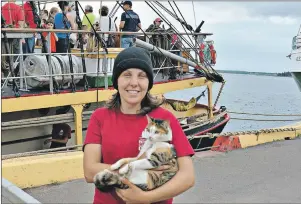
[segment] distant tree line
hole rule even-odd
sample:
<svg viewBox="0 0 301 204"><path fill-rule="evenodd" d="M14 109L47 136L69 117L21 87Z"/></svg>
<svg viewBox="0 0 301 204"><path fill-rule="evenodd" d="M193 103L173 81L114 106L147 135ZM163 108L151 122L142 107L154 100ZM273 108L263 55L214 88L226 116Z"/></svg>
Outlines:
<svg viewBox="0 0 301 204"><path fill-rule="evenodd" d="M290 77L292 76L290 72L275 73L263 72L252 72L236 70L216 70L217 72L224 73L239 74L254 75L269 76Z"/></svg>
<svg viewBox="0 0 301 204"><path fill-rule="evenodd" d="M277 73L277 76L287 77L291 77L292 76L290 72L283 72L281 73Z"/></svg>

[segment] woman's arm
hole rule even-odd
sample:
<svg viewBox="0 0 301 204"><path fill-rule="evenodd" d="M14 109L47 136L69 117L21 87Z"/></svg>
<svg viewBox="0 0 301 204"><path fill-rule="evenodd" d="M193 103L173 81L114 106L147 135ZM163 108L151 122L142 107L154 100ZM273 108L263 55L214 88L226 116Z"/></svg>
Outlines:
<svg viewBox="0 0 301 204"><path fill-rule="evenodd" d="M68 141L68 137L66 137L66 138L61 140L57 139L52 139L49 141L53 142L56 142L66 144Z"/></svg>
<svg viewBox="0 0 301 204"><path fill-rule="evenodd" d="M153 190L146 193L147 199L148 202L152 203L170 199L184 192L190 188L194 186L195 180L194 172L194 168L192 160L190 156L184 156L186 157L181 157L176 160L178 160L179 170L175 176L169 181L165 184L158 188Z"/></svg>
<svg viewBox="0 0 301 204"><path fill-rule="evenodd" d="M83 163L84 171L84 175L87 183L93 183L93 179L96 174L101 171L105 169L109 169L111 165L100 163L101 159L101 145L99 144L87 144L85 145Z"/></svg>
<svg viewBox="0 0 301 204"><path fill-rule="evenodd" d="M77 24L75 23L75 19L73 17L70 13L67 13L66 16L70 23L72 31L73 30L77 30Z"/></svg>

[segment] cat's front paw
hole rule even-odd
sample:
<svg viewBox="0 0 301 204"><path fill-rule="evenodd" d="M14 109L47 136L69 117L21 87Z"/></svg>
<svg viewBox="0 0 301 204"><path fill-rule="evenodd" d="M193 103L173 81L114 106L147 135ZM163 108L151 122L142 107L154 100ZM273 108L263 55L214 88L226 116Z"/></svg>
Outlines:
<svg viewBox="0 0 301 204"><path fill-rule="evenodd" d="M119 170L119 174L123 175L127 175L130 174L133 169L133 165L132 167L131 163L125 165Z"/></svg>
<svg viewBox="0 0 301 204"><path fill-rule="evenodd" d="M110 166L110 170L113 171L117 170L118 169L125 163L125 159L122 159L118 161Z"/></svg>
<svg viewBox="0 0 301 204"><path fill-rule="evenodd" d="M112 186L118 183L119 183L119 177L116 173L112 172L109 170L105 169L105 170L98 173L94 176L93 181L95 185L100 191L107 192L111 190L112 190Z"/></svg>
<svg viewBox="0 0 301 204"><path fill-rule="evenodd" d="M118 169L120 166L119 167L118 163L114 163L116 164L112 164L110 167L110 170L114 171Z"/></svg>
<svg viewBox="0 0 301 204"><path fill-rule="evenodd" d="M129 170L129 164L124 165L119 171L119 174L123 175L127 173Z"/></svg>

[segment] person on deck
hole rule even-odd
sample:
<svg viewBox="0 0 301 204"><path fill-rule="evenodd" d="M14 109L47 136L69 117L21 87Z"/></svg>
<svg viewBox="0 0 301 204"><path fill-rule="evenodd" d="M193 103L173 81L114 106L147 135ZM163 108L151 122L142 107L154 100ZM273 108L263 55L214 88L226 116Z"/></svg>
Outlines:
<svg viewBox="0 0 301 204"><path fill-rule="evenodd" d="M126 12L123 12L121 16L120 27L119 25L120 31L127 32L136 32L140 30L141 26L139 15L132 10L132 2L130 1L124 1L123 3L123 7ZM121 38L121 47L123 48L127 48L133 46L133 35L122 35Z"/></svg>
<svg viewBox="0 0 301 204"><path fill-rule="evenodd" d="M8 0L8 2L4 4L1 8L1 14L5 23L6 27L20 28L24 28L25 24L24 13L23 8L15 3L17 1L13 0ZM4 44L4 40L1 41L1 53L4 54L19 54L20 52L20 40L22 43L22 47L25 43L25 40L20 38L8 38L8 42L10 49L10 53L6 53L5 45ZM1 60L3 60L1 64L1 70L3 73L3 77L4 77L8 76L9 72L8 65L9 61L9 57L8 56L4 56ZM14 62L19 57L17 56L12 56ZM15 73L18 73L18 68L14 69Z"/></svg>
<svg viewBox="0 0 301 204"><path fill-rule="evenodd" d="M97 24L99 24L100 28L101 31L105 32L112 31L116 31L116 27L115 23L112 19L112 18L108 16L109 12L109 11L108 7L104 5L104 6L101 7L101 9L99 9L99 13L101 16L94 22ZM115 45L115 35L103 34L102 35L103 37L106 42L108 47L114 47ZM109 41L108 43L109 37L114 40L111 40L111 44Z"/></svg>
<svg viewBox="0 0 301 204"><path fill-rule="evenodd" d="M44 141L44 143L45 145L51 142L50 148L55 148L66 147L68 140L71 139L71 128L68 124L64 123L59 123L61 124L53 124L52 133L52 139L48 139ZM64 114L66 112L59 109L56 111L56 115ZM62 130L62 134L61 132Z"/></svg>
<svg viewBox="0 0 301 204"><path fill-rule="evenodd" d="M155 32L157 30L162 30L164 29L160 27L162 22L163 22L161 18L156 18L153 23L153 24L150 25L146 30L146 32Z"/></svg>
<svg viewBox="0 0 301 204"><path fill-rule="evenodd" d="M55 29L66 29L63 19L64 19L64 14L66 15L66 24L68 29L76 30L77 28L76 24L74 24L74 20L71 14L69 12L68 14L69 8L69 3L66 1L60 1L58 2L60 9L61 7L61 12L57 13L54 18L54 25ZM70 38L70 34L66 33L56 33L58 38L58 40L56 43L56 52L59 53L67 53L68 45L68 38Z"/></svg>
<svg viewBox="0 0 301 204"><path fill-rule="evenodd" d="M147 114L151 117L158 119L169 120L172 131L173 138L171 142L176 148L179 170L175 176L165 184L155 190L149 191L143 191L125 179L124 182L130 188L125 190L117 189L111 192L106 193L102 192L95 188L94 200L93 204L151 203L172 204L172 198L182 193L192 187L195 179L193 163L191 157L194 152L176 117L169 111L159 106L164 102L156 98L149 93L153 86L153 68L149 52L142 48L136 47L130 47L120 52L115 60L113 70L112 79L113 85L117 92L107 104L106 106L95 110L91 116L88 126L87 132L83 148L84 153L83 164L85 178L88 183L92 183L95 175L99 172L111 168L109 167L120 159L128 157L136 157L139 152L139 142L141 139L141 135L147 124Z"/></svg>
<svg viewBox="0 0 301 204"><path fill-rule="evenodd" d="M26 1L24 5L23 6L24 11L25 21L27 25L27 27L35 29L37 28L37 24L35 22L32 8L29 1ZM26 43L23 44L23 53L32 53L34 52L35 44L35 37L36 33L34 33L34 36L30 38L26 38L25 41ZM25 59L26 56L25 55L23 59Z"/></svg>
<svg viewBox="0 0 301 204"><path fill-rule="evenodd" d="M90 5L86 5L85 8L85 14L87 14L83 16L82 24L83 26L85 25L87 30L91 31L89 30L91 30L91 25L92 24L93 25L95 21L96 17L93 13L93 7ZM90 21L92 23L90 24L89 21Z"/></svg>
<svg viewBox="0 0 301 204"><path fill-rule="evenodd" d="M50 35L50 40L49 37L48 38L49 34L48 32L43 32L43 35L47 41L47 47L51 46L51 53L55 53L56 51L56 43L58 40L58 38L55 32L51 32ZM53 18L49 18L46 22L46 29L48 29L52 30L54 26L54 20Z"/></svg>
<svg viewBox="0 0 301 204"><path fill-rule="evenodd" d="M54 19L55 15L59 12L59 9L56 7L52 7L50 10L48 20L51 19L55 20Z"/></svg>
<svg viewBox="0 0 301 204"><path fill-rule="evenodd" d="M25 21L23 8L15 3L17 1L13 0L9 0L8 3L4 4L1 8L1 12L3 17L5 21L5 24L9 27L20 28L24 28L25 24ZM11 50L13 54L18 54L20 53L19 46L19 40L21 39L16 39L8 38L9 45L12 47ZM16 60L18 56L13 56L14 60ZM22 43L25 43L24 39L23 41L22 39Z"/></svg>

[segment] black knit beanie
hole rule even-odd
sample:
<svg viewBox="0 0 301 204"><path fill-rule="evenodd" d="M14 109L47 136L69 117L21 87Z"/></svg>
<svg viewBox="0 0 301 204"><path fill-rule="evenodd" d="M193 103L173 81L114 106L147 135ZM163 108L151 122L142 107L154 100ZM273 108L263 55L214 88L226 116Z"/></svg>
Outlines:
<svg viewBox="0 0 301 204"><path fill-rule="evenodd" d="M136 47L129 47L120 52L117 56L114 63L112 78L113 85L116 90L118 90L117 80L121 73L126 70L131 68L135 68L143 70L147 75L149 82L148 90L152 89L153 83L153 67L152 62L150 57L150 53L146 50L142 48Z"/></svg>

